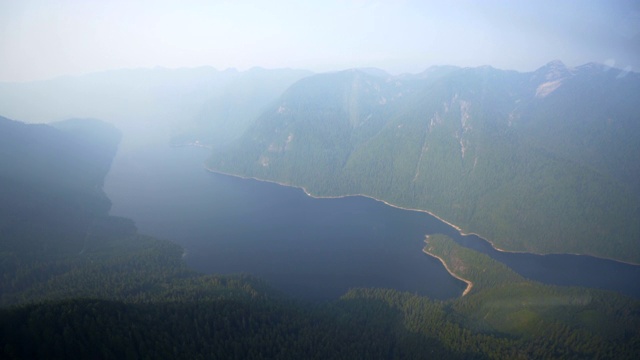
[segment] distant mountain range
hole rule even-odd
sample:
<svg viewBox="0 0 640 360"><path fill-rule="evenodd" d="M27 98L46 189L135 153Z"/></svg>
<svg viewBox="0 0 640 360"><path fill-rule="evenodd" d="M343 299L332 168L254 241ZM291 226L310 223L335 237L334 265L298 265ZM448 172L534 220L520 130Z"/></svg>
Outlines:
<svg viewBox="0 0 640 360"><path fill-rule="evenodd" d="M469 232L479 233L501 249L542 253L577 253L640 262L640 75L597 64L569 68L555 60L533 72L522 73L485 67L474 68L434 67L420 74L392 77L382 72L353 70L309 76L290 86L248 129L242 137L223 150L215 151L208 164L212 170L300 186L317 195L365 194L403 207L427 210Z"/></svg>
<svg viewBox="0 0 640 360"><path fill-rule="evenodd" d="M568 68L557 60L533 72L523 73L488 68L432 67L421 73L392 76L379 69L357 69L321 74L289 69L216 70L212 68L119 70L29 83L0 83L0 114L29 122L46 122L74 117L103 119L114 124L125 133L121 150L138 143L171 141L175 144L197 143L215 148L208 165L213 170L300 186L317 195L365 194L401 206L429 211L469 232L479 233L501 249L542 253L581 253L640 263L640 75L597 64Z"/></svg>
<svg viewBox="0 0 640 360"><path fill-rule="evenodd" d="M124 133L123 146L136 145L170 140L176 143L187 143L197 141L207 144L221 144L238 137L255 118L290 85L299 79L313 73L303 70L281 69L270 70L258 68L242 71L231 69L220 71L210 67L170 69L159 68L114 70L74 77L62 77L49 80L23 83L0 83L0 115L30 123L45 123L73 118L92 118L104 120L117 126Z"/></svg>
<svg viewBox="0 0 640 360"><path fill-rule="evenodd" d="M447 358L632 358L639 353L640 304L637 300L609 291L551 286L529 281L489 257L460 246L444 235L431 236L425 250L441 258L451 271L475 284L467 296L443 302L389 289L352 289L338 300L314 305L285 298L258 279L240 275L202 275L188 268L179 245L138 234L132 220L108 216L110 202L101 189L122 134L112 125L98 120L74 119L48 124L27 124L0 117L0 344L0 358L222 358L226 359L303 358ZM349 71L302 78L283 93L236 143L214 153L210 165L217 169L304 186L314 193L331 194L361 192L407 206L439 207L440 216L466 216L472 220L484 219L495 233L520 232L528 237L519 237L509 245L539 249L559 243L564 251L602 251L601 255L636 261L638 194L634 160L637 156L636 76L594 66L569 70L556 63L533 74L520 74L489 69L434 68L423 74L393 78L368 71ZM569 235L554 242L533 237L553 230L564 231ZM575 238L579 224L603 237ZM574 138L562 140L559 131L570 132ZM543 219L539 229L530 222Z"/></svg>

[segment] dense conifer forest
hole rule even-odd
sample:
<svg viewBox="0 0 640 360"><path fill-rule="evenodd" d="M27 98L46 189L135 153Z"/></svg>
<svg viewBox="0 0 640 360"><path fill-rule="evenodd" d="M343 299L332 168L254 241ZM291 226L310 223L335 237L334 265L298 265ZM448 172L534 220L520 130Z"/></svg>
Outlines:
<svg viewBox="0 0 640 360"><path fill-rule="evenodd" d="M113 127L97 121L75 120L52 125L27 125L0 117L0 267L2 274L0 281L0 357L8 359L51 358L157 359L162 358L207 359L373 359L470 358L486 359L551 358L635 358L640 351L640 303L635 299L604 291L546 286L528 281L489 258L460 247L444 236L430 236L424 250L441 258L453 273L473 283L472 291L461 298L443 302L389 289L353 289L334 301L318 304L301 302L278 293L261 280L245 275L221 276L200 274L186 267L180 246L139 234L131 220L108 216L109 202L100 187L117 147L119 134Z"/></svg>
<svg viewBox="0 0 640 360"><path fill-rule="evenodd" d="M485 67L473 68L436 67L422 74L396 77L373 75L365 71L353 70L310 76L295 83L257 119L239 139L225 148L215 150L207 165L214 171L268 180L303 187L313 195L328 196L363 194L406 208L426 210L468 232L477 233L502 249L538 253L576 253L640 263L640 146L637 137L640 132L640 76L594 63L570 69L556 60L533 72L521 73Z"/></svg>

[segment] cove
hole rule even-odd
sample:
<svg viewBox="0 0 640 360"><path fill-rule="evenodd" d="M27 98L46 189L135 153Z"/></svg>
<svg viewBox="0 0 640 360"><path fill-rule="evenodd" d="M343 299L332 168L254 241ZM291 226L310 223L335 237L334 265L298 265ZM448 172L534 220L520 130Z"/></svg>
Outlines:
<svg viewBox="0 0 640 360"><path fill-rule="evenodd" d="M308 197L301 189L265 182L212 173L205 170L202 164L210 152L205 148L153 146L118 155L105 182L105 191L112 201L112 215L129 217L135 221L140 232L174 241L184 247L188 264L197 270L207 273L250 273L265 279L274 287L290 295L311 300L335 299L352 287L380 287L412 292L440 300L460 296L467 285L450 275L438 260L422 253L424 235L440 233L450 236L460 244L489 255L525 277L548 284L585 286L613 290L640 298L640 267L613 261L586 256L568 255L540 255L497 251L487 242L475 235L462 235L453 227L426 213L399 209L369 198L358 196L325 199Z"/></svg>

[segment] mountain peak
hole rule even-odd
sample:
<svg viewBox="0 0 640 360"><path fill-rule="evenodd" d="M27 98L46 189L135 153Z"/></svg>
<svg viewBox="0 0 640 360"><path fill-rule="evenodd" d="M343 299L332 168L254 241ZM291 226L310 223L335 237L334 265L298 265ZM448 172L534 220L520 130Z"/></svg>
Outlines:
<svg viewBox="0 0 640 360"><path fill-rule="evenodd" d="M366 74L377 77L383 78L387 78L391 77L391 75L385 71L381 69L372 67L364 67L362 68L358 68L354 69L357 70Z"/></svg>
<svg viewBox="0 0 640 360"><path fill-rule="evenodd" d="M544 66L542 67L558 68L562 68L566 69L566 66L561 60L557 59L556 59L549 62Z"/></svg>
<svg viewBox="0 0 640 360"><path fill-rule="evenodd" d="M562 61L558 60L553 60L542 67L535 71L535 79L541 82L555 81L570 76L571 72Z"/></svg>
<svg viewBox="0 0 640 360"><path fill-rule="evenodd" d="M616 77L621 78L627 75L631 72L631 68L620 69L615 67L610 64L606 64L591 62L583 65L579 66L575 69L577 73L586 74L603 74L607 73Z"/></svg>
<svg viewBox="0 0 640 360"><path fill-rule="evenodd" d="M533 74L531 81L536 88L535 95L538 98L543 98L555 91L563 84L564 80L572 76L573 74L572 70L568 69L562 61L558 60L553 60L537 70Z"/></svg>

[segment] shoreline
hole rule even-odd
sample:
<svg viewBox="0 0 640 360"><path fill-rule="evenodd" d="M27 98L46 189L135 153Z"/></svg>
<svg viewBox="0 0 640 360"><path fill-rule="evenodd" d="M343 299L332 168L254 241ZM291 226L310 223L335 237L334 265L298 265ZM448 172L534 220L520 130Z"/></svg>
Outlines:
<svg viewBox="0 0 640 360"><path fill-rule="evenodd" d="M476 233L470 232L464 232L462 228L441 218L437 215L427 210L403 207L365 194L353 194L329 196L314 195L303 186L294 185L267 179L262 179L250 176L246 176L230 173L220 171L209 168L206 164L203 164L204 169L209 172L248 180L252 180L280 185L281 186L300 189L309 197L317 199L337 199L357 196L371 199L382 203L386 205L397 209L425 213L452 227L462 236L468 236L473 235L486 242L495 250L503 253L524 254L530 254L543 256L550 255L562 255L587 256L599 259L611 261L633 266L640 266L640 263L637 263L588 254L568 253L539 253L528 251L506 250L498 247L491 241Z"/></svg>
<svg viewBox="0 0 640 360"><path fill-rule="evenodd" d="M439 256L432 253L428 251L426 246L422 248L423 253L424 253L439 260L445 268L450 275L459 280L465 282L467 286L460 297L463 297L469 293L472 289L474 285L472 281L463 278L452 271L447 265L446 261ZM424 241L428 246L429 235L426 235Z"/></svg>

